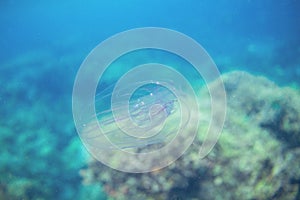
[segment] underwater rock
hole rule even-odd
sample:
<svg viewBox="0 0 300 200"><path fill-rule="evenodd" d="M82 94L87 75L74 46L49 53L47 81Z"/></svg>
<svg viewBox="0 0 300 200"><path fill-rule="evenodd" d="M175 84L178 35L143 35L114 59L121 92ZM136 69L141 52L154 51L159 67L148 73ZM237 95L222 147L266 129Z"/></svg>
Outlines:
<svg viewBox="0 0 300 200"><path fill-rule="evenodd" d="M111 199L156 199L201 199L205 200L216 199L234 200L239 199L276 199L295 200L300 198L300 172L299 168L300 158L300 119L299 92L289 88L281 88L265 78L251 75L245 72L235 71L222 76L228 98L227 115L222 134L217 144L207 157L199 159L198 152L202 139L205 127L200 126L198 138L182 157L166 168L149 173L139 174L133 174L116 171L94 160L90 161L88 168L82 169L80 173L86 183L98 183L104 186L106 192ZM200 103L202 119L210 118L209 105L210 99L204 87L200 94L201 99ZM213 88L221 82L217 81L207 86Z"/></svg>
<svg viewBox="0 0 300 200"><path fill-rule="evenodd" d="M229 107L244 113L253 121L263 128L268 130L279 139L285 141L287 146L295 147L300 145L300 110L299 91L297 92L290 88L281 88L277 86L272 82L263 77L255 77L245 72L234 72L227 75L224 75L223 78L227 94Z"/></svg>
<svg viewBox="0 0 300 200"><path fill-rule="evenodd" d="M72 76L64 76L72 71L68 68L77 64L71 59L62 63L58 62L57 57L50 52L35 51L21 56L5 62L1 62L0 77L0 100L1 104L0 109L1 116L0 129L0 200L59 199L104 199L98 184L96 193L93 186L84 186L80 184L80 177L78 173L79 169L83 167L86 161L85 160L87 154L82 151L81 142L76 135L73 124L72 113L69 107L71 95L66 91L71 91L72 87ZM75 59L74 55L70 53L70 57Z"/></svg>

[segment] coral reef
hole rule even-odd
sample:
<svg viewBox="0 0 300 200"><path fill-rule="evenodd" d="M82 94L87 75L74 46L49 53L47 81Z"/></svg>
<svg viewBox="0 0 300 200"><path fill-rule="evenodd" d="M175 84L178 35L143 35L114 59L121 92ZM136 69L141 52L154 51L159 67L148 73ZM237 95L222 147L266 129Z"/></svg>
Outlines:
<svg viewBox="0 0 300 200"><path fill-rule="evenodd" d="M166 168L149 173L139 174L133 174L120 172L107 167L95 160L90 161L88 168L80 170L85 183L96 183L104 185L105 190L111 199L146 199L150 200L169 199L200 199L204 200L219 199L231 200L240 199L254 199L258 200L273 199L295 200L300 198L300 172L299 168L300 158L300 92L289 88L279 87L265 78L251 75L245 72L235 71L222 76L228 98L227 115L222 134L217 144L207 157L199 159L198 154L199 146L207 126L200 124L199 137L181 158ZM203 88L200 93L201 113L204 120L210 118L210 101L207 89ZM207 86L214 88L221 82L216 81ZM129 160L119 158L126 164Z"/></svg>

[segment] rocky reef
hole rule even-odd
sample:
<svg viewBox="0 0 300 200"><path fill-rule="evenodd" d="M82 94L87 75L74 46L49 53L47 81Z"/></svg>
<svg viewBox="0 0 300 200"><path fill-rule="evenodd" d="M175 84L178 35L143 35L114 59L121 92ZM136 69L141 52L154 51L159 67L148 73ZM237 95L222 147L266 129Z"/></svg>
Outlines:
<svg viewBox="0 0 300 200"><path fill-rule="evenodd" d="M80 184L81 180L78 171L85 165L87 154L81 144L80 140L77 136L72 119L70 104L71 95L65 91L71 91L72 80L63 79L68 83L57 84L61 78L70 71L66 66L72 66L73 61L65 60L61 60L62 63L57 62L57 58L50 53L44 53L37 51L25 55L21 55L8 62L1 63L0 76L0 82L1 86L0 93L0 111L1 115L0 128L0 200L35 199L104 199L100 186L84 186ZM53 75L53 66L56 66L67 71L60 70Z"/></svg>
<svg viewBox="0 0 300 200"><path fill-rule="evenodd" d="M133 174L116 171L102 164L95 160L91 160L87 168L82 169L80 173L86 184L97 183L104 186L106 192L111 199L146 199L150 200L177 199L227 200L244 199L261 200L268 199L281 200L293 200L300 199L300 94L298 90L286 87L280 87L263 77L255 76L245 72L235 71L222 76L227 95L227 115L222 134L218 142L208 156L203 159L199 159L198 152L203 136L203 132L207 127L200 125L199 136L182 157L166 168L149 173L139 174ZM210 117L209 107L210 101L207 91L204 87L200 92L202 120ZM220 82L216 80L207 87L215 88Z"/></svg>

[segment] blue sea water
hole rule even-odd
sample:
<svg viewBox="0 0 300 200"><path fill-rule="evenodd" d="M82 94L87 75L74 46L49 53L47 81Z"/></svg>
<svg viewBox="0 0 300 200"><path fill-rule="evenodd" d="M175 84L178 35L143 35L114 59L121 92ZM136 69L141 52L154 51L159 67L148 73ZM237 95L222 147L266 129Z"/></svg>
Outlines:
<svg viewBox="0 0 300 200"><path fill-rule="evenodd" d="M1 0L0 5L0 158L0 199L103 199L107 198L98 185L83 186L79 170L86 167L88 155L83 149L75 129L72 116L72 89L76 73L84 59L95 46L112 35L132 28L149 27L163 27L181 32L193 38L205 48L215 62L221 74L232 70L244 70L256 74L264 75L278 84L299 87L300 81L300 2L296 0L276 1L267 0L263 1L257 0L233 1L221 0L192 0L182 1L178 0L154 1L137 0L99 1L95 0L87 1L78 0L52 1L43 1L31 0L25 1ZM177 58L163 54L155 55L156 62L175 63ZM136 58L130 63L137 63L145 60ZM114 77L118 72L112 72L109 76ZM147 60L154 60L147 53Z"/></svg>

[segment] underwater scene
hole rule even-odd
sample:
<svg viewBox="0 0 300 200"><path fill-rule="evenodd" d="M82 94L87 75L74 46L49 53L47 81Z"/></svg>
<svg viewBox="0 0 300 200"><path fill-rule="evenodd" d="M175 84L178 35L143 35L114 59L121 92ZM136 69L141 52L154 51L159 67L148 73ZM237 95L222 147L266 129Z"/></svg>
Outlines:
<svg viewBox="0 0 300 200"><path fill-rule="evenodd" d="M300 2L296 0L164 0L117 0L113 1L103 0L26 1L0 0L0 200L87 200L300 200Z"/></svg>

